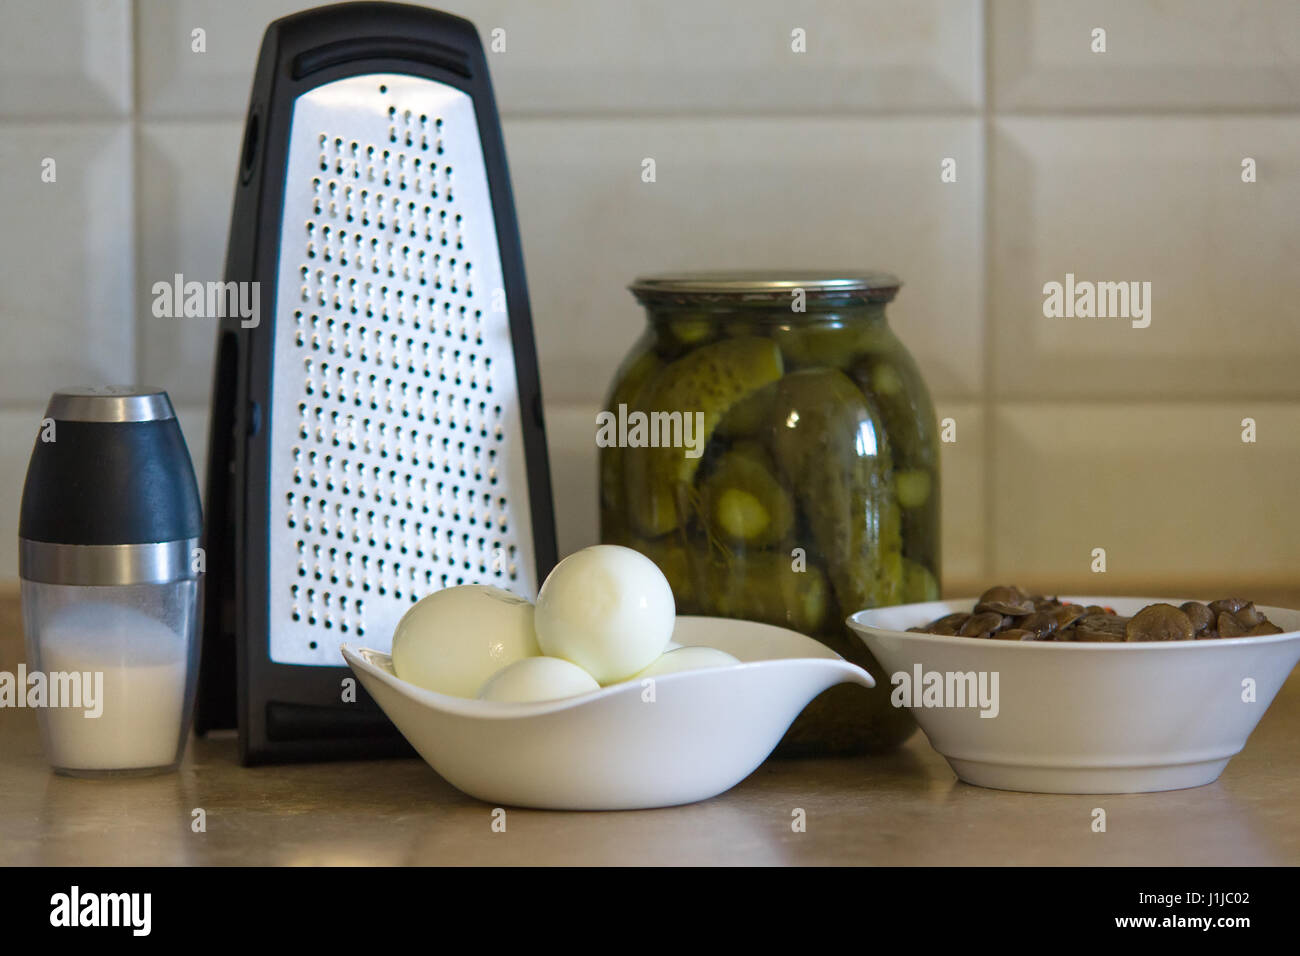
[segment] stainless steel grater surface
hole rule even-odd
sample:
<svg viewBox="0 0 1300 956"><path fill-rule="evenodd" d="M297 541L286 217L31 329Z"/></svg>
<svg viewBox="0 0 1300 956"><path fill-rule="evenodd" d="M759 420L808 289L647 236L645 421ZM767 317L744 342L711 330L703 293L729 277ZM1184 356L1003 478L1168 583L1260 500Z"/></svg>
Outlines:
<svg viewBox="0 0 1300 956"><path fill-rule="evenodd" d="M531 528L516 372L495 230L473 102L464 92L430 80L396 74L366 74L322 85L297 99L290 131L275 317L270 486L280 494L270 532L271 659L286 664L341 664L341 640L388 651L396 621L418 598L448 585L493 582L531 599L537 590L531 554Z"/></svg>
<svg viewBox="0 0 1300 956"><path fill-rule="evenodd" d="M428 8L390 3L343 3L284 17L267 27L252 83L227 247L226 281L257 284L261 322L222 319L215 363L205 514L204 632L195 723L198 733L236 725L244 763L385 756L412 752L374 701L358 687L338 648L342 643L388 650L399 617L422 596L459 583L492 583L531 599L557 556L535 343L504 147L484 50L472 23Z"/></svg>

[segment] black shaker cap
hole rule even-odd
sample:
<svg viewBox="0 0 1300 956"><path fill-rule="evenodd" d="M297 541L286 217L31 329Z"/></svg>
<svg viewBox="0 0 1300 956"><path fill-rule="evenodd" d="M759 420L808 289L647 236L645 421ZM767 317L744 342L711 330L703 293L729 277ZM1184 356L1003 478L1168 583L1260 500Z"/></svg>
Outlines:
<svg viewBox="0 0 1300 956"><path fill-rule="evenodd" d="M18 536L31 541L81 545L141 544L197 538L201 532L201 505L192 463L174 411L164 390L114 386L110 387L61 389L53 394L36 437L23 492Z"/></svg>

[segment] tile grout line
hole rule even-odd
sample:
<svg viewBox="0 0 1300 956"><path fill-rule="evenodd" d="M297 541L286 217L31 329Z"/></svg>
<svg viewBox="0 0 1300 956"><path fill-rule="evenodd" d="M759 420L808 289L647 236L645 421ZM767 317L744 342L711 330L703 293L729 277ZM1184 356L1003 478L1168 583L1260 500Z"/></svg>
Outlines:
<svg viewBox="0 0 1300 956"><path fill-rule="evenodd" d="M131 305L128 322L132 337L132 377L138 381L143 372L142 348L139 317L139 296L144 265L143 245L144 211L142 203L140 166L142 153L139 118L140 87L139 26L141 17L140 0L132 0L128 43L130 48L131 70L131 110L129 116L131 139L131 165L132 213L134 220L132 231L133 264L132 271Z"/></svg>
<svg viewBox="0 0 1300 956"><path fill-rule="evenodd" d="M727 120L746 122L787 122L794 120L828 123L843 121L924 121L980 119L987 113L983 108L934 109L918 108L907 110L840 110L829 112L813 112L809 110L739 112L722 110L659 112L652 111L546 112L505 110L501 114L502 122L545 123L693 122L701 124ZM1097 108L1086 111L1076 109L1034 110L1019 108L992 111L999 117L1028 120L1051 120L1065 122L1094 120L1169 121L1204 119L1300 119L1300 110L1286 109L1269 110L1229 107L1200 110L1160 107L1147 110ZM97 112L57 114L49 117L35 117L18 114L0 114L0 125L11 127L62 125L107 125L120 121L122 117ZM164 113L144 115L133 105L129 118L160 125L179 124L199 125L243 122L245 116L237 112L201 112L175 115Z"/></svg>
<svg viewBox="0 0 1300 956"><path fill-rule="evenodd" d="M983 159L981 198L981 228L982 234L980 272L982 283L982 367L984 377L981 406L984 418L982 431L983 455L981 463L984 491L982 506L983 534L983 552L980 558L984 580L991 580L996 564L996 548L994 543L996 458L994 449L997 433L995 420L996 408L993 400L994 374L993 324L996 320L993 297L995 256L992 251L994 237L992 196L994 177L993 134L992 32L991 25L993 0L983 0L981 14L982 93L981 112Z"/></svg>

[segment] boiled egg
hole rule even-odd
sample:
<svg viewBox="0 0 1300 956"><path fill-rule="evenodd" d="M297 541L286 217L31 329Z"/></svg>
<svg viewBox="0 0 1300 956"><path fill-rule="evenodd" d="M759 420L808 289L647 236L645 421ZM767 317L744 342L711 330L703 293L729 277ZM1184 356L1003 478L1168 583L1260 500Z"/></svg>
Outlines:
<svg viewBox="0 0 1300 956"><path fill-rule="evenodd" d="M505 667L490 678L483 686L478 695L480 699L499 702L524 703L558 700L600 689L598 682L582 668L563 659L540 656L521 659Z"/></svg>
<svg viewBox="0 0 1300 956"><path fill-rule="evenodd" d="M562 560L545 580L537 598L535 621L538 642L544 655L565 659L586 671L602 685L620 681L637 673L661 655L672 636L675 620L675 602L666 577L650 559L635 550L615 545L597 545L580 550Z"/></svg>
<svg viewBox="0 0 1300 956"><path fill-rule="evenodd" d="M485 585L464 585L443 589L421 599L405 613L397 625L392 644L393 668L398 677L423 688L448 695L472 698L492 675L514 662L541 654L534 628L534 608L529 602L505 590Z"/></svg>
<svg viewBox="0 0 1300 956"><path fill-rule="evenodd" d="M736 657L723 651L705 646L694 645L692 646L680 646L661 655L648 666L635 675L634 679L666 675L670 673L725 666L741 663Z"/></svg>

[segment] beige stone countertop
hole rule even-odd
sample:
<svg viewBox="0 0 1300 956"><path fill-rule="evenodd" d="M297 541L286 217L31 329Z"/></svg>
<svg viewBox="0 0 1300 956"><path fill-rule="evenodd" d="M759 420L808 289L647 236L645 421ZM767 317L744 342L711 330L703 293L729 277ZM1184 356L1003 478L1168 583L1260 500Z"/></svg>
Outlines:
<svg viewBox="0 0 1300 956"><path fill-rule="evenodd" d="M920 732L894 754L870 758L768 761L733 790L703 803L663 810L604 813L569 813L506 809L505 832L493 832L493 808L458 792L417 759L250 768L238 766L234 735L194 740L179 773L145 778L77 779L53 775L43 759L34 711L0 710L0 865L360 864L551 865L613 864L1130 865L1300 865L1300 671L1286 684L1244 749L1214 784L1202 788L1145 795L1061 796L990 791L960 783ZM17 603L11 590L0 598L0 670L13 671L22 655ZM1107 810L1107 832L1094 834L1091 826L1093 807ZM806 811L806 833L791 830L794 808ZM206 813L206 833L190 830L195 808Z"/></svg>

